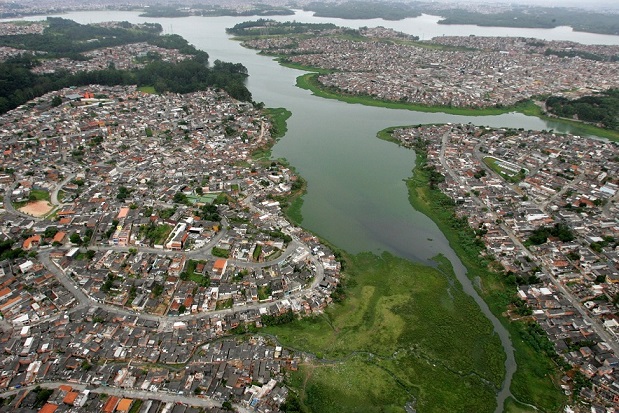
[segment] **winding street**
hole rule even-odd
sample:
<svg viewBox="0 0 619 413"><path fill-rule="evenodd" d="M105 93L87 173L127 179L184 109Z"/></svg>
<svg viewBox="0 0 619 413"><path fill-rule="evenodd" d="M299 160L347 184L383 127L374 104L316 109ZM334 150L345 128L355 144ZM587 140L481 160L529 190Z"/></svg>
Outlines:
<svg viewBox="0 0 619 413"><path fill-rule="evenodd" d="M74 178L75 178L76 174L70 174L59 184L56 187L51 193L51 203L56 206L60 205L58 198L59 191L69 182Z"/></svg>
<svg viewBox="0 0 619 413"><path fill-rule="evenodd" d="M20 217L32 219L40 219L16 210L12 204L11 197L12 191L18 187L15 185L6 190L5 193L3 203L4 201L4 207L7 213L15 215Z"/></svg>
<svg viewBox="0 0 619 413"><path fill-rule="evenodd" d="M79 311L87 307L101 308L110 313L120 316L136 317L143 320L156 322L163 326L172 322L193 320L214 317L220 317L240 311L255 310L268 307L289 298L297 298L316 288L324 276L324 268L316 256L310 255L312 263L315 268L315 274L312 284L306 288L292 293L281 299L267 302L260 302L237 306L228 309L208 311L197 313L172 317L143 313L139 313L120 307L108 304L96 302L77 286L73 279L49 257L53 249L39 253L38 257L41 262L75 298L77 302L77 306L70 310L71 313ZM174 255L183 254L187 257L205 259L217 258L211 254L212 247L217 244L225 234L226 230L222 229L210 242L198 250L187 252L170 251L144 247L136 248L141 252L154 253L162 255ZM252 268L262 268L276 265L286 260L299 248L308 248L294 236L285 251L276 259L272 261L259 263L253 263L236 260L227 260L232 264L239 267ZM113 246L107 247L99 246L90 248L99 251L105 251L110 250L120 252L128 252L130 248ZM58 315L51 318L41 319L38 323L47 322L60 316ZM223 227L227 228L227 223L222 220Z"/></svg>

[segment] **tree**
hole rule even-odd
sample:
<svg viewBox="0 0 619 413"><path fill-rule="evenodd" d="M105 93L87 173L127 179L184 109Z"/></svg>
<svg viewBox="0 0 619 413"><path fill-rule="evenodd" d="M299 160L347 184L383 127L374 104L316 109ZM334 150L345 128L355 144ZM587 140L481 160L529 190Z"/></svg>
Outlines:
<svg viewBox="0 0 619 413"><path fill-rule="evenodd" d="M130 190L127 188L123 186L120 186L116 198L121 201L123 201L128 198L130 194Z"/></svg>
<svg viewBox="0 0 619 413"><path fill-rule="evenodd" d="M189 202L187 197L184 193L180 192L178 192L174 195L173 200L175 203L186 204Z"/></svg>
<svg viewBox="0 0 619 413"><path fill-rule="evenodd" d="M69 239L71 243L78 245L82 244L82 240L79 234L77 233L72 233Z"/></svg>
<svg viewBox="0 0 619 413"><path fill-rule="evenodd" d="M55 226L50 226L46 228L44 233L43 236L45 238L53 238L58 232L58 228Z"/></svg>
<svg viewBox="0 0 619 413"><path fill-rule="evenodd" d="M54 107L56 107L62 104L62 98L59 98L61 97L57 95L52 98L51 105Z"/></svg>

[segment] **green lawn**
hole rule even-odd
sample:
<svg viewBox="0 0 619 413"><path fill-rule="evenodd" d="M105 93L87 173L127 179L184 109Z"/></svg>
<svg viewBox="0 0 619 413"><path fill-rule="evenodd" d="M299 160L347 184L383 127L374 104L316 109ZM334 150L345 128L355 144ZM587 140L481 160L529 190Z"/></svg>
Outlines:
<svg viewBox="0 0 619 413"><path fill-rule="evenodd" d="M144 93L152 94L156 94L157 93L154 87L152 86L143 86L138 88L138 91L140 91Z"/></svg>
<svg viewBox="0 0 619 413"><path fill-rule="evenodd" d="M49 192L44 190L40 190L33 189L30 193L30 200L33 201L48 201L48 203L51 199L51 196Z"/></svg>
<svg viewBox="0 0 619 413"><path fill-rule="evenodd" d="M330 307L324 315L265 329L286 346L314 354L320 359L305 367L301 373L306 375L299 388L302 402L314 412L347 411L404 411L404 404L415 395L419 412L491 412L496 406L495 393L503 381L505 356L498 337L471 297L463 292L446 260L441 260L441 270L409 262L386 253L381 256L366 253L348 259L346 298L343 303Z"/></svg>

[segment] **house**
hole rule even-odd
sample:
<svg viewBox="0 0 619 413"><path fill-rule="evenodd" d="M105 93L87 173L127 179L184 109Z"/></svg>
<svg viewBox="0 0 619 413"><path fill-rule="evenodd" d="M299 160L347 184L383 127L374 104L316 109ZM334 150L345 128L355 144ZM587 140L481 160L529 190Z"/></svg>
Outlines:
<svg viewBox="0 0 619 413"><path fill-rule="evenodd" d="M116 407L116 412L123 413L127 413L130 409L133 403L133 401L134 400L125 398L120 401Z"/></svg>
<svg viewBox="0 0 619 413"><path fill-rule="evenodd" d="M39 411L39 413L53 413L58 409L58 405L57 405L50 403L46 403Z"/></svg>
<svg viewBox="0 0 619 413"><path fill-rule="evenodd" d="M56 233L52 240L52 243L63 243L66 237L66 232L60 231Z"/></svg>
<svg viewBox="0 0 619 413"><path fill-rule="evenodd" d="M224 274L227 267L228 261L225 259L220 259L216 260L213 267L213 271L216 275L220 277Z"/></svg>
<svg viewBox="0 0 619 413"><path fill-rule="evenodd" d="M78 392L70 391L69 390L63 400L63 403L73 406L75 404L75 400L76 400L79 394Z"/></svg>
<svg viewBox="0 0 619 413"><path fill-rule="evenodd" d="M40 245L41 241L41 236L37 234L30 237L25 240L22 247L25 250L29 250Z"/></svg>
<svg viewBox="0 0 619 413"><path fill-rule="evenodd" d="M114 396L110 396L110 397L105 404L102 410L103 413L113 413L115 410L117 405L119 404L120 400L118 397Z"/></svg>

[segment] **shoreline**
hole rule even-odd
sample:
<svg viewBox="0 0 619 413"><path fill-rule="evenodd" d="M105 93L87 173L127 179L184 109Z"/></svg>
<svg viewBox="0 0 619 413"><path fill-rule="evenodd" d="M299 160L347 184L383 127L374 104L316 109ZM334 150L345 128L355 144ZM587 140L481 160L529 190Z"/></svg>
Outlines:
<svg viewBox="0 0 619 413"><path fill-rule="evenodd" d="M413 147L417 155L412 175L406 182L411 206L431 219L446 237L450 246L466 268L467 272L466 276L476 285L476 290L494 315L509 333L517 368L514 372L510 387L511 396L505 400L505 409L512 403L522 408L533 405L543 406L542 411L557 411L559 406L540 405L540 402L548 402L547 391L556 392L557 396L564 398L552 378L556 379L561 372L552 360L545 357L521 340L521 336L526 326L523 322L509 320L504 315L508 308L510 297L516 291L511 291L499 274L489 268L492 263L485 260L473 251L467 251L463 246L467 232L453 229L448 220L454 209L446 202L449 198L439 189L430 190L427 173L423 170L426 163L426 154ZM391 131L402 127L385 128L377 133L377 138L401 145L399 141L391 137ZM539 376L540 365L544 371L544 376ZM548 382L548 371L552 380Z"/></svg>
<svg viewBox="0 0 619 413"><path fill-rule="evenodd" d="M311 72L297 77L297 87L311 91L314 95L324 98L338 100L346 103L395 109L400 109L430 113L442 113L465 116L492 116L515 112L521 113L527 116L534 116L543 120L567 125L576 129L578 134L589 135L614 141L619 141L619 132L613 130L600 128L596 126L582 122L551 116L542 112L542 109L531 100L517 105L503 108L495 108L491 107L475 109L438 106L427 106L419 104L380 100L367 96L341 94L321 86L317 80L317 76L328 71L319 71L315 68L279 62L284 66L300 70L305 70Z"/></svg>
<svg viewBox="0 0 619 413"><path fill-rule="evenodd" d="M376 385L389 387L392 396L403 403L405 397L413 405L428 406L432 409L447 402L445 396L449 390L457 392L464 401L464 388L455 383L464 378L476 387L475 396L469 401L482 411L501 412L508 402L497 399L506 376L504 365L506 358L505 351L493 329L492 323L474 302L474 298L461 289L451 290L448 286L457 279L450 262L437 262L439 268L387 254L366 253L351 255L327 241L319 235L305 229L317 236L323 244L329 247L342 265L341 288L324 315L297 320L287 325L267 327L264 334L273 334L284 347L301 349L316 357L288 380L295 382L309 372L319 370L319 377L312 379L307 387L308 376L292 386L303 405L321 410L325 405L312 400L316 391L327 398L342 391L339 386L330 390L323 386L338 377L338 372L324 365L333 364L350 372L361 387L365 386L364 378L369 374L380 377ZM423 317L424 323L412 323L423 333L412 334L412 363L416 369L432 360L434 374L440 375L447 384L432 384L428 377L410 381L403 378L395 367L398 352L411 352L399 339L400 323L410 317ZM452 296L453 303L448 306L459 308L458 324L462 326L463 314L467 314L469 324L478 333L468 334L465 329L458 330L462 343L445 346L452 348L450 355L443 354L442 346L426 344L417 349L417 341L423 342L437 334L445 336L431 342L445 342L450 330L431 333L433 326L453 311L433 310L429 302L447 303ZM414 296L425 289L429 306L412 313L403 313L399 307L392 308L387 302L401 302L401 306L409 300L394 290L397 280L406 275ZM307 183L298 175L301 186L282 202L291 203L287 208L282 208L288 219L298 225L297 215L302 220L300 209ZM360 347L359 339L352 340L354 344L345 344L355 330L372 330L378 327L386 335L376 337ZM286 110L276 109L274 114L271 109L271 115L279 119L282 125L290 114ZM357 398L353 398L343 404L359 407ZM283 127L278 127L274 138L281 138ZM483 338L489 333L492 339L483 339L476 335L483 331ZM484 367L469 360L483 360ZM411 275L423 275L423 282ZM368 362L365 357L375 358L375 362ZM384 279L385 271L390 275L388 281ZM353 354L368 355L358 359ZM360 308L365 315L359 320ZM433 289L433 300L427 289ZM357 314L350 319L350 310ZM416 307L423 304L415 299ZM371 297L371 305L364 302ZM428 397L426 393L439 393Z"/></svg>

